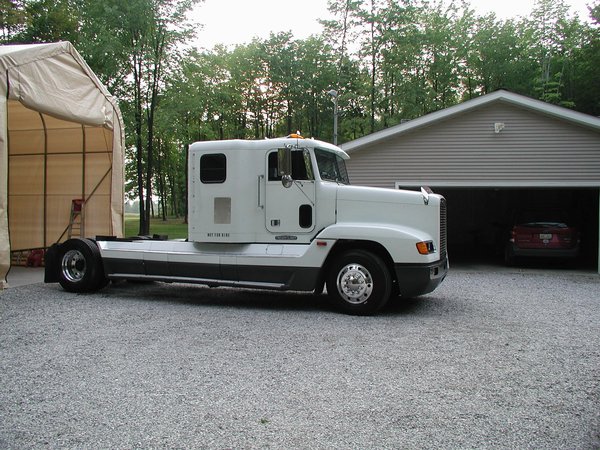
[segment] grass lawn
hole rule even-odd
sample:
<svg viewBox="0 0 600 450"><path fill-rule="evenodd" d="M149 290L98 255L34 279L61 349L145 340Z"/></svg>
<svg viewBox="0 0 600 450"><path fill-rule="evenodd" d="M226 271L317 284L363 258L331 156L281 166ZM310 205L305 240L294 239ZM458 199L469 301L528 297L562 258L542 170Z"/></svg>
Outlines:
<svg viewBox="0 0 600 450"><path fill-rule="evenodd" d="M188 228L187 224L183 223L183 217L179 218L167 218L166 222L159 218L151 219L150 228L150 234L167 235L169 239L174 239L187 238L187 234ZM139 215L135 214L125 214L125 222L124 227L125 237L136 236L139 230Z"/></svg>

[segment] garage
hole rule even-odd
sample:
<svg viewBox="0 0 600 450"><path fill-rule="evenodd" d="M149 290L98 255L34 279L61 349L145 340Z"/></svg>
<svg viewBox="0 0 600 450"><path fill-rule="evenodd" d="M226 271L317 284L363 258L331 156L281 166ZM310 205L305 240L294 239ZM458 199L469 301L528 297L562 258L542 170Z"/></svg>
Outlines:
<svg viewBox="0 0 600 450"><path fill-rule="evenodd" d="M511 227L523 214L550 213L561 216L580 232L581 253L576 266L599 269L600 207L600 119L506 91L501 90L343 144L342 148L350 154L348 169L352 183L386 188L417 188L425 184L448 199L449 249L453 258L503 261L503 253Z"/></svg>

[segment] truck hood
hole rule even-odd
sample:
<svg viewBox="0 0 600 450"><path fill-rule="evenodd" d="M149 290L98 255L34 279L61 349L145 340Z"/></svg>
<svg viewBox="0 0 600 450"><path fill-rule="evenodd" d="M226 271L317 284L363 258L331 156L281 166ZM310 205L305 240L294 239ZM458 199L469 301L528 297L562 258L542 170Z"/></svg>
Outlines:
<svg viewBox="0 0 600 450"><path fill-rule="evenodd" d="M424 197L421 192L370 187L343 185L339 187L337 195L338 201L347 202L374 202L383 204L386 203L414 205L424 205Z"/></svg>
<svg viewBox="0 0 600 450"><path fill-rule="evenodd" d="M440 207L443 196L413 191L355 186L340 186L337 192L336 211L336 224L353 224L357 226L367 225L371 227L375 225L392 229L401 230L406 236L410 235L421 240L433 240L438 248L440 223Z"/></svg>

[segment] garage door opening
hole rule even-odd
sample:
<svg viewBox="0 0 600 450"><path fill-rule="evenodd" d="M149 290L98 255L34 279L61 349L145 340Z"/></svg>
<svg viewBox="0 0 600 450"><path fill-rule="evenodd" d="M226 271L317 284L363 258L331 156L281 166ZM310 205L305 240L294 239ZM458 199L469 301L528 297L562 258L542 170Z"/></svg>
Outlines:
<svg viewBox="0 0 600 450"><path fill-rule="evenodd" d="M505 247L508 240L511 227L521 214L546 211L558 213L568 221L568 225L577 227L581 235L581 253L573 265L580 268L593 269L598 268L599 193L598 189L577 188L529 188L525 189L501 188L434 188L434 191L445 196L448 202L448 246L450 257L456 261L482 261L503 264ZM543 266L552 262L543 260L530 260L536 265Z"/></svg>

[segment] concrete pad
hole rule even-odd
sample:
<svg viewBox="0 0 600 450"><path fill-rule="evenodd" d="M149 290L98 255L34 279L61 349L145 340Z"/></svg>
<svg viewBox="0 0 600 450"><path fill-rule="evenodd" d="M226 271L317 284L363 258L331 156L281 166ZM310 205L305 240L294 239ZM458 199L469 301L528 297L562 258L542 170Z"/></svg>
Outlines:
<svg viewBox="0 0 600 450"><path fill-rule="evenodd" d="M34 267L12 266L7 276L8 288L22 286L39 283L42 283L44 279L44 267Z"/></svg>

